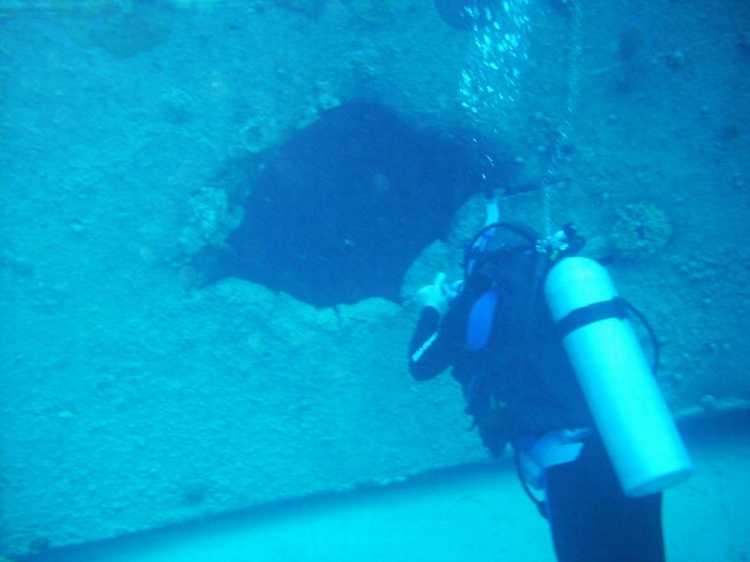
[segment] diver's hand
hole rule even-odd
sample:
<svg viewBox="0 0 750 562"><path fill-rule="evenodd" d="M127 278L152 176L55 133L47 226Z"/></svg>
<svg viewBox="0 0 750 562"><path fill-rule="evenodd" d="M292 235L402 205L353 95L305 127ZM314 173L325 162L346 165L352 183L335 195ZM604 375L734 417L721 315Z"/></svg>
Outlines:
<svg viewBox="0 0 750 562"><path fill-rule="evenodd" d="M435 308L441 315L447 311L449 302L449 295L445 288L446 275L442 272L437 274L433 284L425 286L419 289L417 293L417 298L424 308L428 306Z"/></svg>

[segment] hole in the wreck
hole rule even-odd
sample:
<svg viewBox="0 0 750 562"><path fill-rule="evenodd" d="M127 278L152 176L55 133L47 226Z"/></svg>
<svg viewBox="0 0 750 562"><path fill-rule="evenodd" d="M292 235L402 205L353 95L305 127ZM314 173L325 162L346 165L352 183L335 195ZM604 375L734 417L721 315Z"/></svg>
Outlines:
<svg viewBox="0 0 750 562"><path fill-rule="evenodd" d="M447 234L453 215L469 196L489 185L506 186L516 166L508 156L495 156L491 167L487 156L467 134L464 139L412 128L388 109L374 103L352 102L325 112L317 122L302 130L279 148L243 203L245 219L227 238L227 249L219 258L220 277L237 277L256 282L321 308L378 296L398 303L405 272L426 246Z"/></svg>

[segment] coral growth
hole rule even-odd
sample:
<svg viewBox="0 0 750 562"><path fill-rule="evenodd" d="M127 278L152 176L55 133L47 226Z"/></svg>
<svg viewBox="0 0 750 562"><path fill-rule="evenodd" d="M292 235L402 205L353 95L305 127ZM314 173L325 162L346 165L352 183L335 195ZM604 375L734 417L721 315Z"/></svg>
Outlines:
<svg viewBox="0 0 750 562"><path fill-rule="evenodd" d="M344 4L358 17L373 24L383 24L392 21L394 17L395 0L344 0ZM314 19L321 15L326 0L273 0L278 6L304 14Z"/></svg>
<svg viewBox="0 0 750 562"><path fill-rule="evenodd" d="M273 0L276 4L284 8L299 12L316 19L320 14L325 0Z"/></svg>
<svg viewBox="0 0 750 562"><path fill-rule="evenodd" d="M387 23L393 19L395 2L394 0L347 0L346 4L352 12L360 18L374 24L382 24Z"/></svg>
<svg viewBox="0 0 750 562"><path fill-rule="evenodd" d="M240 211L230 211L226 193L222 190L208 187L203 187L193 193L190 200L190 215L188 219L188 224L183 230L180 240L180 245L185 255L193 255L198 253L208 246L216 246L222 244L228 233L238 225L242 218Z"/></svg>
<svg viewBox="0 0 750 562"><path fill-rule="evenodd" d="M175 15L175 9L172 3L167 0L159 0L122 2L117 0L88 0L72 3L70 9L62 12L61 25L70 38L83 46L97 46L116 56L125 57L149 50L164 42L170 36Z"/></svg>
<svg viewBox="0 0 750 562"><path fill-rule="evenodd" d="M665 246L672 236L673 228L664 212L651 204L631 204L625 206L617 211L618 218L613 227L610 238L611 247L616 257L633 260L646 259L657 255Z"/></svg>

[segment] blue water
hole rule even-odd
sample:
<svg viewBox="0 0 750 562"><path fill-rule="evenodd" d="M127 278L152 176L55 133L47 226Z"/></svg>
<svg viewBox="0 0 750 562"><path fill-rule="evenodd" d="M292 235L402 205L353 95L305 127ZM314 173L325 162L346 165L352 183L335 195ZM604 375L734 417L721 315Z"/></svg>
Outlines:
<svg viewBox="0 0 750 562"><path fill-rule="evenodd" d="M342 2L338 0L0 0L0 557L51 560L433 560L550 559L549 537L506 464L490 464L463 411L460 392L447 377L417 385L406 372L405 352L418 311L413 295L440 271L458 280L463 246L484 220L483 191L501 194L500 217L523 219L545 233L572 219L579 223L592 256L607 258L622 293L648 314L663 345L659 381L673 409L710 412L749 398L750 256L745 240L750 184L750 6L744 1L513 0L479 25L450 26L430 0ZM664 515L672 560L745 560L750 554L746 519L747 425L745 418L690 437L698 473L675 491ZM379 108L374 121L327 135L325 157L318 131L326 115L344 115L356 103ZM227 271L227 251L249 249L249 276ZM270 210L254 217L260 198Z"/></svg>

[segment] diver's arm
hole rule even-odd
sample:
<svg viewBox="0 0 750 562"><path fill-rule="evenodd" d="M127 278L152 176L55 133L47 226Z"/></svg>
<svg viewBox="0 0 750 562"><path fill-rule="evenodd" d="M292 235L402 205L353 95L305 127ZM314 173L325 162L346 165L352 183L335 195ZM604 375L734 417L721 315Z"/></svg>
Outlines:
<svg viewBox="0 0 750 562"><path fill-rule="evenodd" d="M445 283L445 275L441 273L436 276L433 284L421 288L416 295L423 308L409 347L409 367L412 377L417 380L428 380L438 375L454 364L465 346L466 336L466 311L467 299L460 293L456 294L455 290Z"/></svg>
<svg viewBox="0 0 750 562"><path fill-rule="evenodd" d="M445 274L439 272L435 278L433 284L420 288L416 296L423 307L421 314L409 346L409 367L412 377L418 380L427 380L438 375L450 365L451 357L443 351L442 338L440 332L441 315L448 309L448 295L445 290Z"/></svg>
<svg viewBox="0 0 750 562"><path fill-rule="evenodd" d="M450 354L440 350L446 346L440 344L442 339L439 332L440 314L433 306L427 306L423 309L409 346L409 367L412 377L417 380L427 380L436 376L450 366L451 360Z"/></svg>
<svg viewBox="0 0 750 562"><path fill-rule="evenodd" d="M466 318L462 299L457 299L443 317L435 307L427 305L423 309L409 347L409 366L412 377L417 380L428 380L438 375L448 368L454 365L465 346L466 330Z"/></svg>

